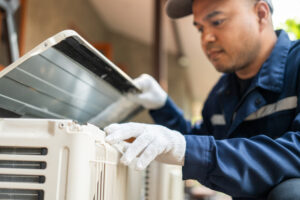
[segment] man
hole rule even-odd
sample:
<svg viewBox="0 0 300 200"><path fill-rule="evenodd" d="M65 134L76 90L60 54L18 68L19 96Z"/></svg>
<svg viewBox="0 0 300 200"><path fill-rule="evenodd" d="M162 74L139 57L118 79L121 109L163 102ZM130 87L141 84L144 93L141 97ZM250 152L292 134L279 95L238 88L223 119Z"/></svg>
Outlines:
<svg viewBox="0 0 300 200"><path fill-rule="evenodd" d="M194 179L211 188L228 194L237 199L270 199L275 200L300 199L300 97L300 42L291 42L284 31L273 31L271 13L273 8L270 0L167 0L167 13L172 18L179 18L193 13L195 27L200 31L202 48L217 71L224 73L212 90L205 103L203 111L203 122L193 126L185 120L181 112L170 99L153 78L147 75L143 75L134 81L143 90L142 94L131 96L131 99L149 109L153 118L158 125L153 125L134 123L114 124L104 128L108 135L106 141L113 144L132 137L137 137L133 144L127 144L127 149L121 160L125 164L129 164L137 157L136 168L143 169L154 159L167 163L183 165L183 179Z"/></svg>

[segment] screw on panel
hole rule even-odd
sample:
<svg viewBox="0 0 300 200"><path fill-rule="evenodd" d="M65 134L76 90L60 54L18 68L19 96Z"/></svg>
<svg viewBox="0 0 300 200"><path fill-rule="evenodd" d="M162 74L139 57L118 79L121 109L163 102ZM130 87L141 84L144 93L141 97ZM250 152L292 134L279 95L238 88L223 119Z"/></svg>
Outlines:
<svg viewBox="0 0 300 200"><path fill-rule="evenodd" d="M65 128L64 127L64 124L63 123L59 123L58 127L61 129Z"/></svg>

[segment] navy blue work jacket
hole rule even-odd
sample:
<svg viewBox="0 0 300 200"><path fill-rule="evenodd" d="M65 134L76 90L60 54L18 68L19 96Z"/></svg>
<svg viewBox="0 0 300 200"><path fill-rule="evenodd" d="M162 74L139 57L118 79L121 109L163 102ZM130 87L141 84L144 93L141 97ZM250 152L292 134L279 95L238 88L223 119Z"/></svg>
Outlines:
<svg viewBox="0 0 300 200"><path fill-rule="evenodd" d="M149 111L156 123L178 131L185 135L186 145L185 163L183 167L183 179L194 179L211 188L228 194L237 199L264 199L272 188L286 179L300 177L300 74L300 41L290 41L287 34L283 31L276 31L278 39L270 56L262 66L259 72L253 79L248 89L241 98L238 94L238 88L234 74L224 74L214 87L206 100L202 113L203 121L193 126L189 121L185 120L183 114L169 98L161 109Z"/></svg>

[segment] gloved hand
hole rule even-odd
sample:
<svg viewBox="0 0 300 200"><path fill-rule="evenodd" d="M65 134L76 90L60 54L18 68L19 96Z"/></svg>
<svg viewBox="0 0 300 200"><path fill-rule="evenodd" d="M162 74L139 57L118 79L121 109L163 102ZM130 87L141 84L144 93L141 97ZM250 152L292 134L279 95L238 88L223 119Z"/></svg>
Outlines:
<svg viewBox="0 0 300 200"><path fill-rule="evenodd" d="M137 159L135 168L139 170L143 170L155 159L158 161L163 162L169 164L183 165L186 147L186 142L184 136L178 132L159 125L154 125L138 123L126 123L122 124L114 124L107 126L104 130L107 134L106 141L111 144L115 144L123 141L132 137L136 138L132 144L128 143L127 148L120 161L126 165L132 164L131 163L136 157Z"/></svg>
<svg viewBox="0 0 300 200"><path fill-rule="evenodd" d="M167 99L167 95L166 93L160 86L154 78L147 74L142 74L141 76L133 80L133 81L142 91L142 93L138 94L129 94L128 97L130 100L141 105L145 108L150 109L157 109L163 106L165 103Z"/></svg>

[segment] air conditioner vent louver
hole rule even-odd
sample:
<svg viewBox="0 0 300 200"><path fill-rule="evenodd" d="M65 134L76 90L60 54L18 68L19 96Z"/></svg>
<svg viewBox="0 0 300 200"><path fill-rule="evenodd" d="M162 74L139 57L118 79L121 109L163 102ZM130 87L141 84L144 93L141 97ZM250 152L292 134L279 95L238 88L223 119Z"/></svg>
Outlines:
<svg viewBox="0 0 300 200"><path fill-rule="evenodd" d="M45 176L29 175L21 175L5 174L0 174L0 182L13 182L36 183L44 183L45 181Z"/></svg>
<svg viewBox="0 0 300 200"><path fill-rule="evenodd" d="M22 155L47 155L48 151L48 149L46 148L31 148L15 147L0 147L0 154L5 154Z"/></svg>
<svg viewBox="0 0 300 200"><path fill-rule="evenodd" d="M0 160L0 168L11 168L28 169L45 169L47 165L46 162L40 161L24 161L6 160Z"/></svg>
<svg viewBox="0 0 300 200"><path fill-rule="evenodd" d="M17 189L19 188L5 188L5 184L9 183L14 184L44 184L47 178L43 175L36 175L26 174L26 171L22 170L45 170L47 165L45 161L27 161L26 158L30 158L38 156L45 156L49 153L47 148L34 148L18 147L0 146L0 155L10 159L5 160L0 159L0 169L7 170L16 170L9 174L4 174L0 173L0 185L1 183L0 192L0 200L44 200L44 190ZM14 160L14 156L18 156L25 160ZM36 172L37 174L40 172Z"/></svg>
<svg viewBox="0 0 300 200"><path fill-rule="evenodd" d="M14 189L0 189L0 199L2 200L6 199L4 200L43 200L44 198L44 192L41 190L32 190Z"/></svg>

